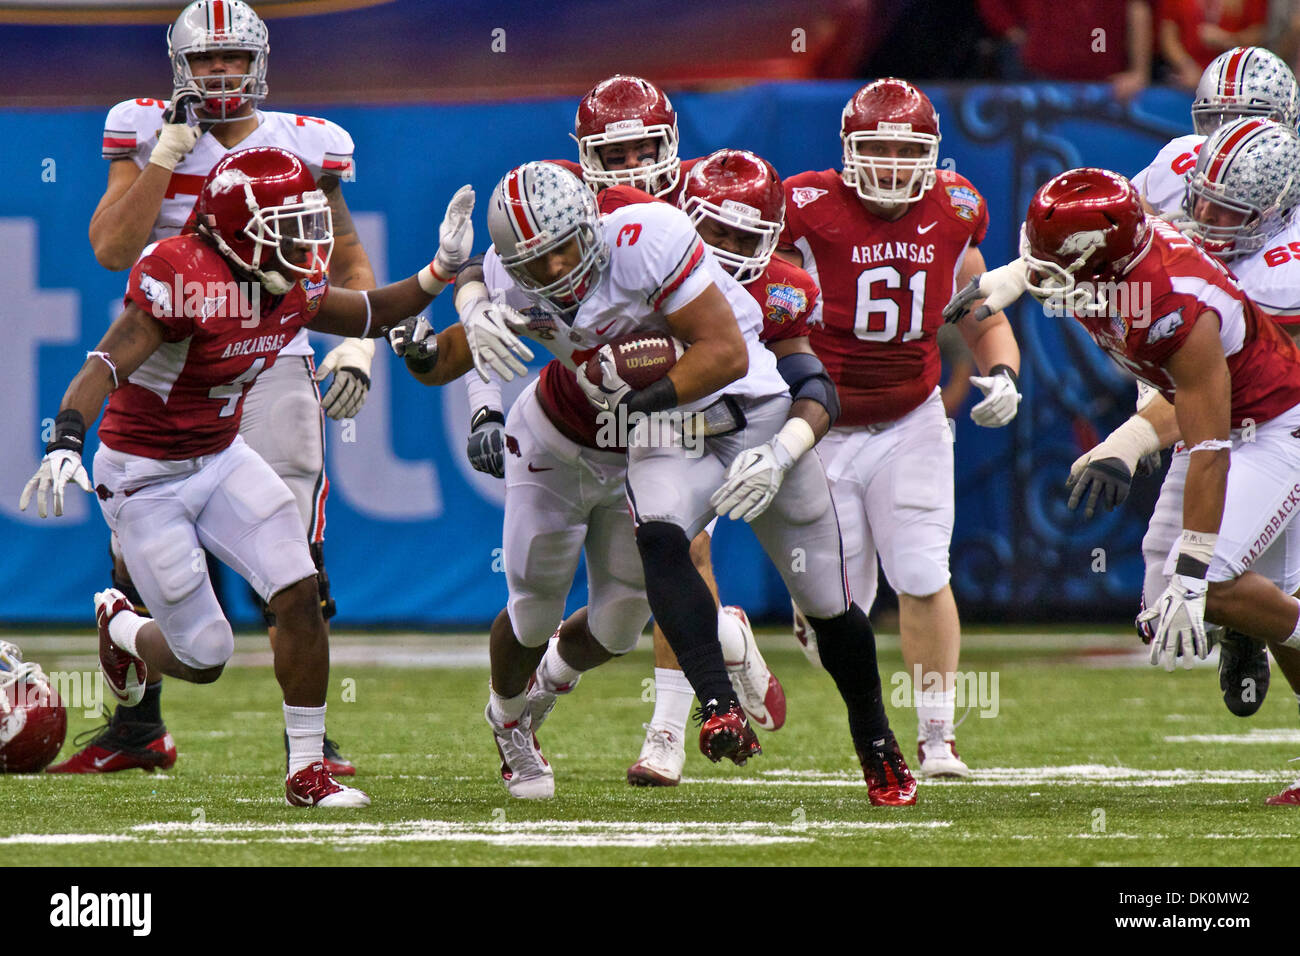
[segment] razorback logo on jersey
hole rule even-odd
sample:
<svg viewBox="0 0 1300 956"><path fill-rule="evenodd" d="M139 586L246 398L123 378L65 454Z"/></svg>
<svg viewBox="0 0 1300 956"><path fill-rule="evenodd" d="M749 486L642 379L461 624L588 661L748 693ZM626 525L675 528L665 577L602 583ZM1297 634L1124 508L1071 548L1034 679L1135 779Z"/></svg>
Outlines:
<svg viewBox="0 0 1300 956"><path fill-rule="evenodd" d="M1147 334L1146 341L1149 344L1168 338L1174 334L1177 329L1183 325L1182 306L1176 310L1160 318L1153 322Z"/></svg>
<svg viewBox="0 0 1300 956"><path fill-rule="evenodd" d="M980 208L981 197L974 190L964 186L950 186L945 188L955 212L961 219L973 222Z"/></svg>
<svg viewBox="0 0 1300 956"><path fill-rule="evenodd" d="M301 280L302 287L306 295L306 305L308 312L314 312L318 309L328 281L323 277L317 281L307 277Z"/></svg>
<svg viewBox="0 0 1300 956"><path fill-rule="evenodd" d="M802 289L786 283L771 283L766 285L765 319L776 324L783 324L794 320L794 318L807 309L808 303L807 295Z"/></svg>
<svg viewBox="0 0 1300 956"><path fill-rule="evenodd" d="M791 198L797 207L802 209L822 196L829 194L827 190L814 187L797 187L791 190Z"/></svg>
<svg viewBox="0 0 1300 956"><path fill-rule="evenodd" d="M141 274L140 279L140 287L154 307L157 314L168 316L171 312L171 299L170 290L167 284L147 274Z"/></svg>

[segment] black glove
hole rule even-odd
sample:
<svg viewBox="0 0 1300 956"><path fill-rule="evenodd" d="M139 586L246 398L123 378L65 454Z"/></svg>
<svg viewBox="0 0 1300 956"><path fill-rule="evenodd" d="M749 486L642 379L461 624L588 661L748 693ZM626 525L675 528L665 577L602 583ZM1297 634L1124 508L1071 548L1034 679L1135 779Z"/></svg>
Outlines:
<svg viewBox="0 0 1300 956"><path fill-rule="evenodd" d="M485 407L478 410L472 418L471 425L472 430L467 441L467 456L473 468L478 471L499 478L504 478L504 418L500 412Z"/></svg>
<svg viewBox="0 0 1300 956"><path fill-rule="evenodd" d="M1066 488L1071 491L1067 507L1073 511L1087 492L1088 498L1085 509L1085 517L1092 518L1099 503L1103 512L1109 511L1123 503L1129 492L1132 476L1124 462L1120 458L1111 457L1089 461L1083 470L1067 479Z"/></svg>

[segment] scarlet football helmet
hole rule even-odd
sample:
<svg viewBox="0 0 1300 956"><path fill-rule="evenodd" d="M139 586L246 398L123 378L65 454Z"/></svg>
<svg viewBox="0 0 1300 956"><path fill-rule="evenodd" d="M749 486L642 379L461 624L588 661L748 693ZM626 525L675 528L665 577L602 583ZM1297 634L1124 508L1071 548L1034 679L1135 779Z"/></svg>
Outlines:
<svg viewBox="0 0 1300 956"><path fill-rule="evenodd" d="M59 752L65 739L67 720L65 708L39 666L22 660L21 650L13 644L0 640L0 772L17 773L37 773L43 770Z"/></svg>
<svg viewBox="0 0 1300 956"><path fill-rule="evenodd" d="M599 83L580 102L575 119L575 133L584 180L595 191L614 185L630 185L657 196L668 195L678 185L681 164L678 154L678 132L676 114L667 96L654 84L639 77L616 75ZM655 163L631 169L607 170L600 156L599 148L614 143L636 142L644 139L658 139L657 156Z"/></svg>
<svg viewBox="0 0 1300 956"><path fill-rule="evenodd" d="M599 214L594 195L578 177L553 162L530 162L511 171L495 186L487 216L488 231L502 263L518 286L531 297L568 312L576 309L595 290L609 261L609 249L601 230ZM529 265L566 246L573 239L577 244L577 263L563 275L549 281L529 271Z"/></svg>
<svg viewBox="0 0 1300 956"><path fill-rule="evenodd" d="M1226 260L1258 251L1285 226L1290 213L1300 202L1300 140L1294 128L1259 118L1245 118L1223 125L1211 135L1199 152L1197 164L1188 182L1183 211L1188 218L1178 224L1209 252Z"/></svg>
<svg viewBox="0 0 1300 956"><path fill-rule="evenodd" d="M1107 302L1096 284L1118 281L1124 276L1150 241L1147 219L1136 191L1125 177L1101 168L1080 168L1061 173L1039 188L1031 201L1021 235L1021 256L1029 266L1027 289L1037 298L1080 315L1105 308ZM1076 286L1081 279L1093 286L1087 290Z"/></svg>
<svg viewBox="0 0 1300 956"><path fill-rule="evenodd" d="M1207 136L1220 126L1237 118L1252 116L1267 118L1294 128L1300 118L1300 89L1291 70L1283 60L1267 50L1257 47L1236 47L1217 56L1204 71L1198 84L1191 112L1197 134Z"/></svg>
<svg viewBox="0 0 1300 956"><path fill-rule="evenodd" d="M269 45L267 28L249 5L241 0L197 0L186 6L168 32L168 48L172 66L174 95L186 89L201 90L205 122L224 122L236 119L235 114L248 102L259 102L267 96L266 74ZM251 55L248 73L195 78L187 56L192 54L227 50L246 51Z"/></svg>
<svg viewBox="0 0 1300 956"><path fill-rule="evenodd" d="M755 235L757 241L753 252L748 255L711 245L714 256L741 284L749 282L761 275L770 262L784 224L785 204L782 182L772 165L748 150L720 149L697 163L688 175L678 203L696 225L707 218L721 225Z"/></svg>
<svg viewBox="0 0 1300 956"><path fill-rule="evenodd" d="M854 94L842 111L841 134L843 149L843 180L865 200L890 205L918 202L936 183L939 140L939 116L927 96L913 85L900 79L885 78L867 85ZM913 144L919 148L920 155L906 157L879 155L881 147L869 145L883 142Z"/></svg>
<svg viewBox="0 0 1300 956"><path fill-rule="evenodd" d="M214 166L203 183L195 208L195 230L211 239L230 263L258 278L269 293L285 294L296 280L275 270L281 269L317 280L326 272L333 246L332 216L328 201L304 163L294 153L275 147L257 147L228 154Z"/></svg>

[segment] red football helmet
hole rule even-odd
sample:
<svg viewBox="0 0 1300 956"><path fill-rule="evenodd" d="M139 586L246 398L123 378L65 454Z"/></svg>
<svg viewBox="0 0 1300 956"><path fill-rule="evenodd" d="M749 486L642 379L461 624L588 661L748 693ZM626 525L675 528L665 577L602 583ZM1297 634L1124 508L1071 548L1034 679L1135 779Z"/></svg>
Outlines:
<svg viewBox="0 0 1300 956"><path fill-rule="evenodd" d="M39 666L22 660L21 650L14 644L0 641L0 773L40 773L57 755L65 739L67 720L65 708Z"/></svg>
<svg viewBox="0 0 1300 956"><path fill-rule="evenodd" d="M854 94L842 111L841 136L843 147L843 181L855 189L862 199L886 205L918 202L935 185L940 137L938 114L926 95L910 83L896 78L884 78L867 85ZM902 144L891 149L885 143Z"/></svg>
<svg viewBox="0 0 1300 956"><path fill-rule="evenodd" d="M1118 281L1126 274L1151 240L1146 214L1136 191L1124 176L1100 168L1080 168L1061 173L1040 188L1032 198L1021 236L1021 256L1029 266L1028 290L1042 301L1049 301L1079 314L1105 307L1106 303L1094 284ZM1094 285L1090 290L1076 287L1080 279Z"/></svg>
<svg viewBox="0 0 1300 956"><path fill-rule="evenodd" d="M282 269L318 280L326 272L333 246L332 219L329 203L305 164L294 153L275 147L258 147L230 153L215 165L202 185L195 209L196 230L211 239L234 266L257 277L269 293L285 294L296 280L271 269Z"/></svg>
<svg viewBox="0 0 1300 956"><path fill-rule="evenodd" d="M697 163L687 177L679 203L697 227L706 218L722 226L753 235L756 243L749 255L710 244L715 257L741 284L749 282L761 275L770 262L784 224L785 202L781 179L770 163L751 152L743 150L720 149Z"/></svg>
<svg viewBox="0 0 1300 956"><path fill-rule="evenodd" d="M575 120L575 133L584 180L595 191L614 185L630 185L657 196L667 195L677 186L680 176L676 114L667 96L653 83L635 76L616 75L599 83L580 101ZM656 161L648 165L622 170L606 170L598 149L609 144L634 142L644 139L659 139Z"/></svg>

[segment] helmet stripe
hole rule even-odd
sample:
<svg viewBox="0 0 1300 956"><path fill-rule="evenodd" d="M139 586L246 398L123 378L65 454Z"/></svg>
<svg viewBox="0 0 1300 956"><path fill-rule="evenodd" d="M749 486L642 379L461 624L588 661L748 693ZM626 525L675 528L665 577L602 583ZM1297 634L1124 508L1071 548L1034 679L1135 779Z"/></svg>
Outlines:
<svg viewBox="0 0 1300 956"><path fill-rule="evenodd" d="M1248 57L1249 50L1245 48L1240 48L1234 52L1225 66L1221 81L1223 96L1236 96L1244 73L1245 62Z"/></svg>
<svg viewBox="0 0 1300 956"><path fill-rule="evenodd" d="M1222 175L1226 174L1227 168L1235 156L1248 138L1262 127L1263 121L1257 119L1244 124L1231 135L1221 146L1212 160L1206 174L1207 181L1218 183Z"/></svg>
<svg viewBox="0 0 1300 956"><path fill-rule="evenodd" d="M510 202L506 204L517 232L521 240L530 240L536 236L536 231L529 219L530 210L523 197L522 182L524 171L516 168L507 178L507 192Z"/></svg>
<svg viewBox="0 0 1300 956"><path fill-rule="evenodd" d="M217 33L225 34L230 28L227 22L228 14L224 0L213 0L211 7L212 11L211 15L214 29Z"/></svg>

